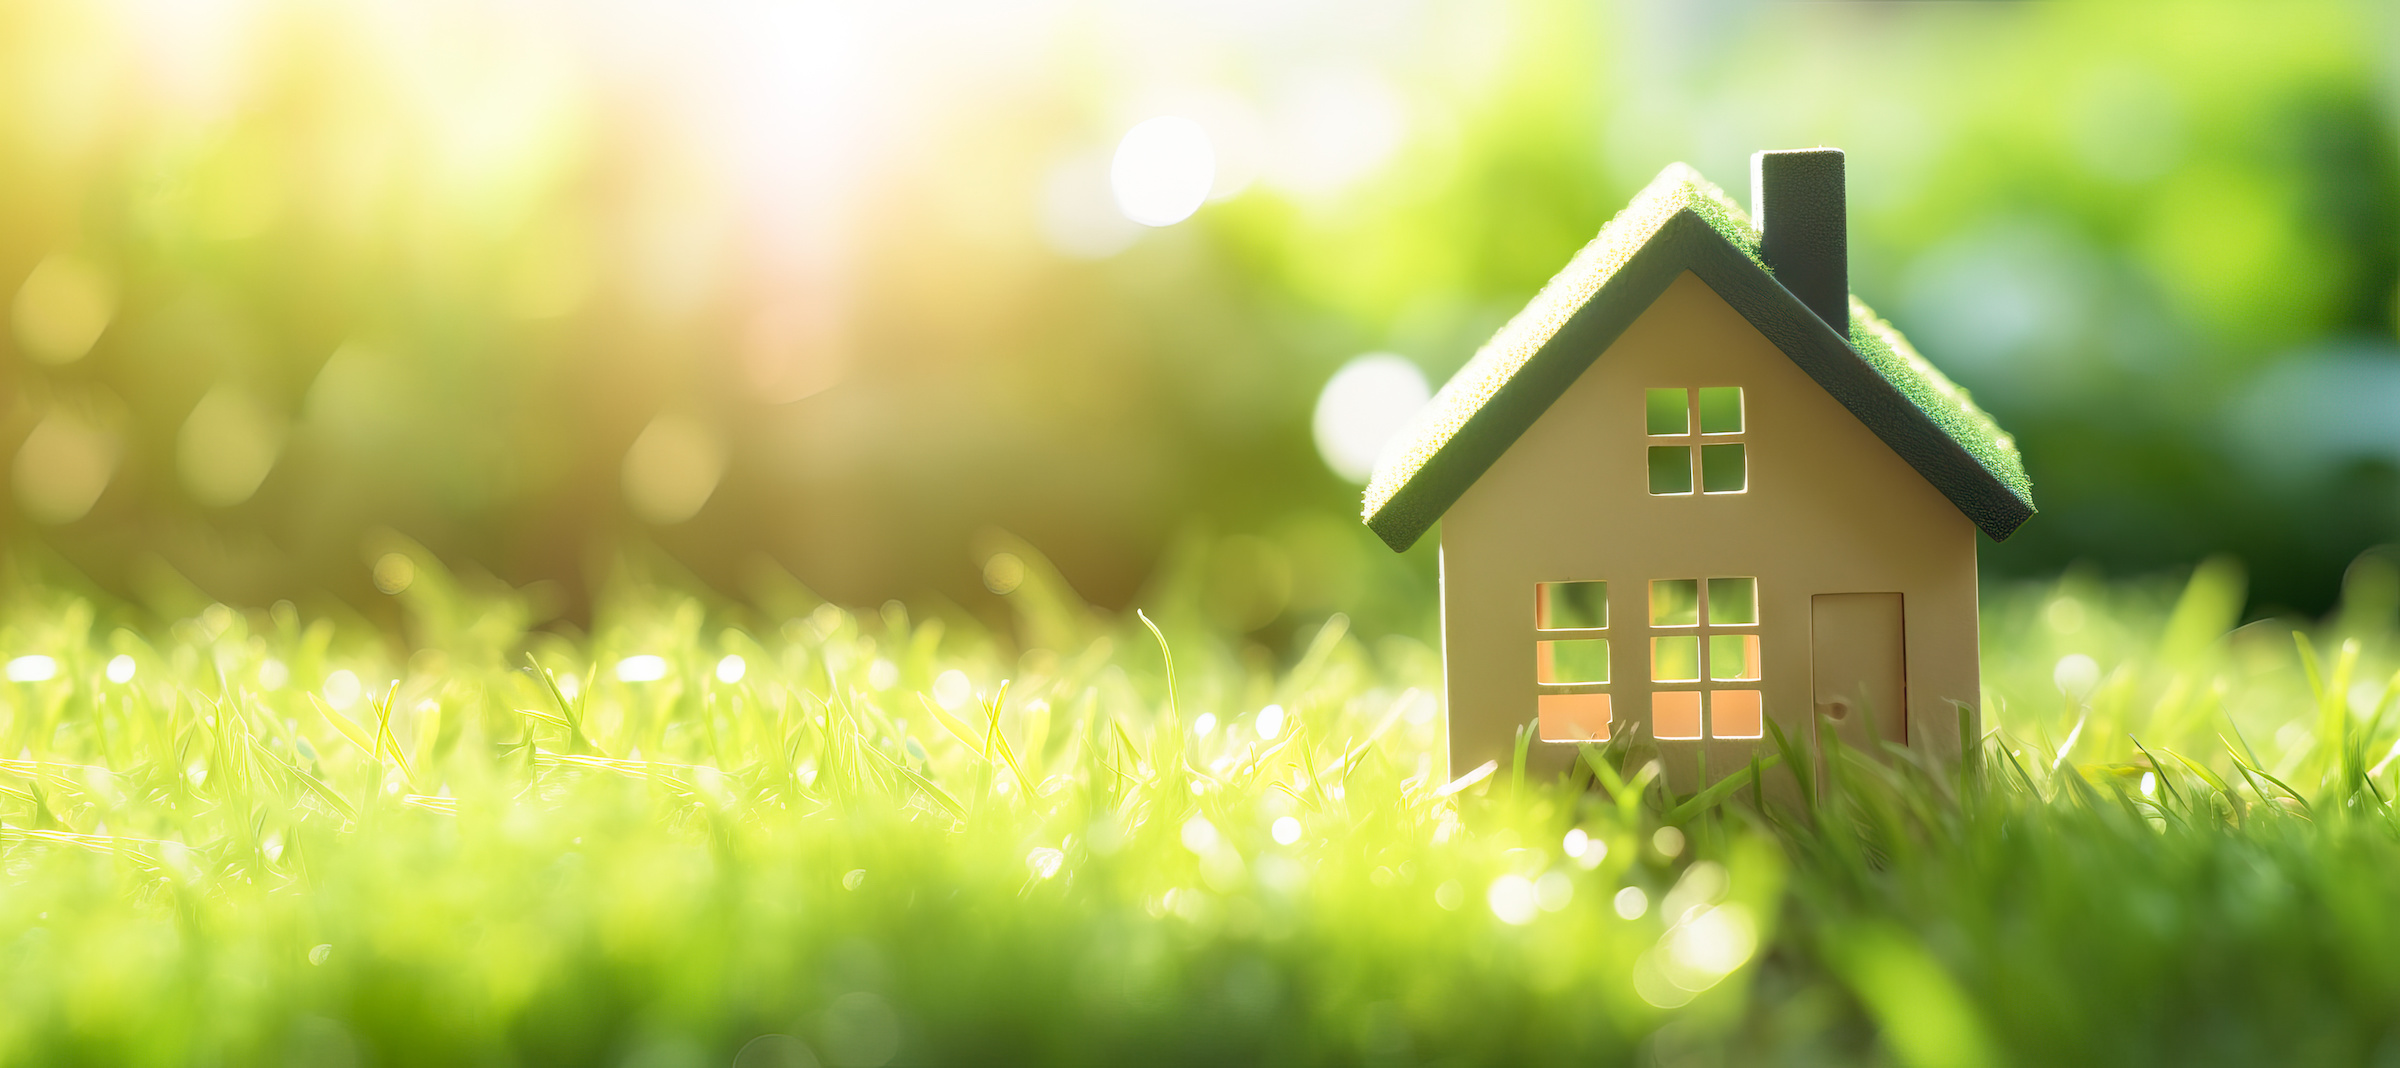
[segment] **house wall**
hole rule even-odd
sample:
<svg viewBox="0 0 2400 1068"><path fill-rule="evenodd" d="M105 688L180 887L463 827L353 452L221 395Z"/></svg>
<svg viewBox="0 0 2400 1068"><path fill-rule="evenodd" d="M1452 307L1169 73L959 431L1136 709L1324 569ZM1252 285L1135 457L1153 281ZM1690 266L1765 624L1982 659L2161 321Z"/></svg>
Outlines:
<svg viewBox="0 0 2400 1068"><path fill-rule="evenodd" d="M1498 758L1506 768L1517 728L1534 718L1536 705L1534 586L1543 580L1608 580L1611 684L1616 732L1645 726L1649 715L1647 582L1652 579L1756 576L1759 586L1763 697L1767 716L1792 737L1814 739L1810 599L1819 593L1898 592L1904 595L1910 746L1953 757L1959 752L1956 701L1979 709L1975 528L1965 516L1693 274L1682 274L1444 515L1441 537L1443 635L1452 774ZM1741 494L1652 496L1649 492L1644 394L1647 387L1743 386L1749 489ZM1693 789L1702 747L1712 777L1745 765L1768 740L1660 741L1660 753L1677 788ZM1528 769L1548 775L1574 761L1575 745L1536 741Z"/></svg>

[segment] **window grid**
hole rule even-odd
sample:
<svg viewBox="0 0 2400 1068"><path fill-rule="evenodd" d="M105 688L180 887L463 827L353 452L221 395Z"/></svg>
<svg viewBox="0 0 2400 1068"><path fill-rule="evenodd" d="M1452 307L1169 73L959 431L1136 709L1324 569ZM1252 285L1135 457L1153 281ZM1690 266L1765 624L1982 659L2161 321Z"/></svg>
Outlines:
<svg viewBox="0 0 2400 1068"><path fill-rule="evenodd" d="M1646 388L1644 399L1645 430L1651 442L1646 448L1647 478L1651 495L1671 496L1739 494L1747 491L1746 398L1740 386Z"/></svg>
<svg viewBox="0 0 2400 1068"><path fill-rule="evenodd" d="M1536 702L1537 738L1552 742L1604 741L1609 737L1613 711L1612 696L1606 688L1611 679L1607 583L1601 580L1537 582L1534 591Z"/></svg>
<svg viewBox="0 0 2400 1068"><path fill-rule="evenodd" d="M1653 580L1649 585L1649 672L1652 736L1661 740L1756 739L1764 734L1763 695L1757 684L1761 681L1759 597L1755 577L1721 577Z"/></svg>

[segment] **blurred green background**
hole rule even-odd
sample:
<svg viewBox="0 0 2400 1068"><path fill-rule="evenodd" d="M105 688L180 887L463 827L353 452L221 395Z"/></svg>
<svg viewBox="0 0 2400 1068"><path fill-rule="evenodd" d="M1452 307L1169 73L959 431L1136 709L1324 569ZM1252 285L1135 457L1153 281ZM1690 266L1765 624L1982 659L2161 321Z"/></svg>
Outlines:
<svg viewBox="0 0 2400 1068"><path fill-rule="evenodd" d="M2400 351L2395 342L2400 21L2379 4L1626 2L780 3L0 0L0 434L12 548L133 598L341 601L378 614L372 563L402 538L576 619L605 560L628 544L732 592L780 569L837 601L940 598L993 620L1029 544L1093 602L1122 605L1162 573L1201 572L1220 623L1265 634L1342 609L1368 625L1422 625L1431 552L1392 558L1356 524L1357 489L1326 464L1318 438L1379 414L1312 423L1334 372L1366 353L1397 353L1437 385L1664 163L1684 159L1744 198L1749 152L1825 143L1850 150L1853 285L2019 437L2044 514L1983 558L1993 575L2050 574L2078 560L2124 574L2231 551L2250 565L2253 611L2325 608L2349 560L2400 532ZM1128 129L1162 114L1197 122L1213 155L1208 204L1173 226L1142 227L1118 211L1110 171Z"/></svg>

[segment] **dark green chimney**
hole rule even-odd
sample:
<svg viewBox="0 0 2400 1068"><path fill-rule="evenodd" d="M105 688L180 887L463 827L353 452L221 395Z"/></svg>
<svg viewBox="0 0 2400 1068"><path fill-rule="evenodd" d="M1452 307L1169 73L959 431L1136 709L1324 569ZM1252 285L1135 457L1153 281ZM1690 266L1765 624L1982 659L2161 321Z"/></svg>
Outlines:
<svg viewBox="0 0 2400 1068"><path fill-rule="evenodd" d="M1849 337L1844 153L1837 148L1760 151L1752 157L1753 214L1763 232L1760 255L1781 284L1845 340Z"/></svg>

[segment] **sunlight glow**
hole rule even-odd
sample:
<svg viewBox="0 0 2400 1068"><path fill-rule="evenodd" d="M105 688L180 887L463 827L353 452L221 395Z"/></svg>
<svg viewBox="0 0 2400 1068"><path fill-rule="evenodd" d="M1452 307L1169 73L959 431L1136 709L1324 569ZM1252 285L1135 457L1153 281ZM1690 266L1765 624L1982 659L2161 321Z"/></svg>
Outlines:
<svg viewBox="0 0 2400 1068"><path fill-rule="evenodd" d="M1271 704L1260 710L1255 723L1256 729L1262 739L1271 740L1281 733L1285 717L1285 710L1279 705Z"/></svg>
<svg viewBox="0 0 2400 1068"><path fill-rule="evenodd" d="M136 675L137 663L130 655L120 654L109 661L104 672L109 682L121 685L130 681Z"/></svg>
<svg viewBox="0 0 2400 1068"><path fill-rule="evenodd" d="M1304 195L1326 196L1375 172L1390 159L1406 140L1408 121L1406 105L1388 80L1366 67L1339 67L1306 72L1289 79L1274 96L1269 120L1272 144L1266 176L1273 185Z"/></svg>
<svg viewBox="0 0 2400 1068"><path fill-rule="evenodd" d="M1320 456L1337 475L1355 484L1366 484L1380 455L1430 398L1430 390L1422 370L1407 358L1389 353L1371 353L1350 360L1329 379L1319 397L1313 417L1313 432Z"/></svg>
<svg viewBox="0 0 2400 1068"><path fill-rule="evenodd" d="M1299 820L1289 815L1276 819L1271 827L1271 834L1275 841L1284 845L1290 845L1298 841L1305 830Z"/></svg>
<svg viewBox="0 0 2400 1068"><path fill-rule="evenodd" d="M1216 153L1207 132L1196 122L1179 116L1160 116L1138 123L1121 139L1110 169L1110 184L1120 211L1129 219L1150 227L1166 227L1190 217L1208 198L1216 178Z"/></svg>
<svg viewBox="0 0 2400 1068"><path fill-rule="evenodd" d="M715 676L721 682L729 685L740 682L746 676L746 661L739 655L729 654L720 659L715 669Z"/></svg>

